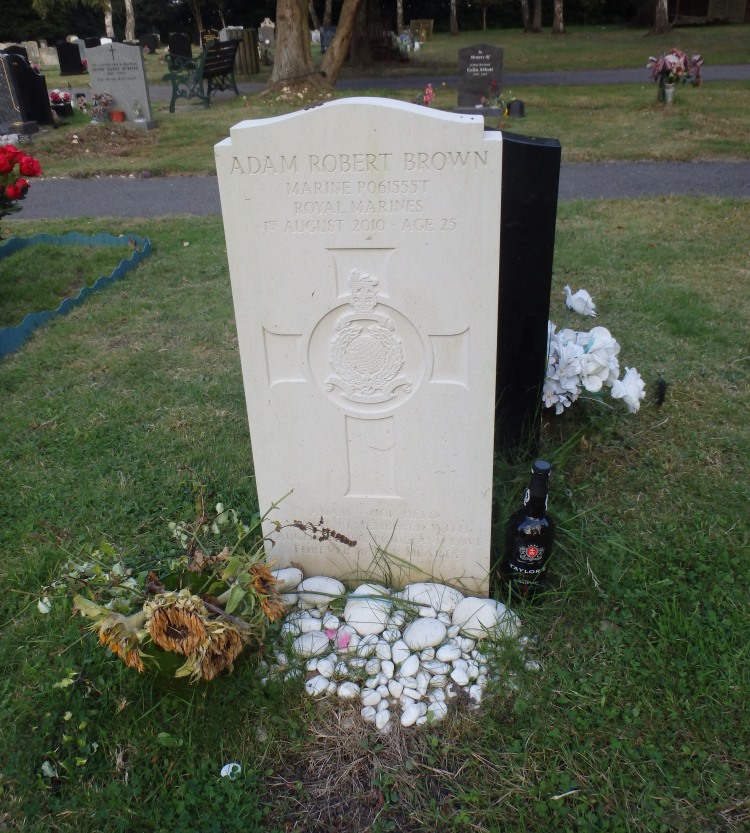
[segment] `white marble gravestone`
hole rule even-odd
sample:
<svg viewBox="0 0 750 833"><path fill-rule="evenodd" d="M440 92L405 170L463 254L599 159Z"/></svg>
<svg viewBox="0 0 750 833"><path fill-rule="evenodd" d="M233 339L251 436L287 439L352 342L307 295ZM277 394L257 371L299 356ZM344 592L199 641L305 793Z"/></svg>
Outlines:
<svg viewBox="0 0 750 833"><path fill-rule="evenodd" d="M499 132L484 132L482 117L450 114L389 100L353 97L282 117L238 123L215 151L258 493L263 510L291 490L272 517L283 522L301 521L332 529L358 543L351 548L334 540L312 540L297 528L284 528L269 555L278 567L298 562L308 575L362 576L372 565L378 546L411 563L408 578L434 577L481 592L488 589L493 458L502 139Z"/></svg>
<svg viewBox="0 0 750 833"><path fill-rule="evenodd" d="M139 46L120 43L110 43L87 49L87 58L91 87L94 92L109 92L113 98L112 110L124 111L129 122L140 118L142 124L150 129L157 124L152 120L149 90L146 77L143 57Z"/></svg>

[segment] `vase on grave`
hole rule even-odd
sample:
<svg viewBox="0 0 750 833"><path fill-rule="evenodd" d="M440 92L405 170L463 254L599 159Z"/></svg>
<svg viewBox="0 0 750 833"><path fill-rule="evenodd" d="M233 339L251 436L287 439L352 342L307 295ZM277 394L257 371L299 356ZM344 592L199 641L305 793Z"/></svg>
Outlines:
<svg viewBox="0 0 750 833"><path fill-rule="evenodd" d="M673 101L675 90L675 84L664 84L664 104L671 105Z"/></svg>

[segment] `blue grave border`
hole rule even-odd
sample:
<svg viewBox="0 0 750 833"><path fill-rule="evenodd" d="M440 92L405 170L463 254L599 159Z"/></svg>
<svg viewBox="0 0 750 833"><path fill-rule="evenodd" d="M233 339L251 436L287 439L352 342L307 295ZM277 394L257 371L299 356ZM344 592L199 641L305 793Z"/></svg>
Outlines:
<svg viewBox="0 0 750 833"><path fill-rule="evenodd" d="M19 326L0 328L0 358L18 350L33 333L38 328L54 318L66 314L82 303L93 293L107 288L121 279L151 253L151 239L129 234L115 236L105 233L86 235L75 232L69 232L60 236L42 233L26 238L13 237L0 245L0 260L28 247L41 244L72 246L132 247L130 256L122 260L109 276L101 276L90 286L83 287L76 296L64 299L56 310L28 313Z"/></svg>

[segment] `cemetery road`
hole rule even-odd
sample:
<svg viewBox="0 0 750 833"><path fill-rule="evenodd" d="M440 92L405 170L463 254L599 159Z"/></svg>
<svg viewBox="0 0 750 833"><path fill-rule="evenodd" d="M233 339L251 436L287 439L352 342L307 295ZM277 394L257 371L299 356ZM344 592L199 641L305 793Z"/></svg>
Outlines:
<svg viewBox="0 0 750 833"><path fill-rule="evenodd" d="M158 217L179 214L196 215L220 215L220 206L217 179L212 176L161 177L144 178L132 176L85 179L40 179L33 182L33 198L24 202L23 211L6 218L35 219L91 216L110 217ZM699 195L735 197L750 197L750 162L702 162L690 163L589 163L561 165L559 200L631 198L678 195Z"/></svg>

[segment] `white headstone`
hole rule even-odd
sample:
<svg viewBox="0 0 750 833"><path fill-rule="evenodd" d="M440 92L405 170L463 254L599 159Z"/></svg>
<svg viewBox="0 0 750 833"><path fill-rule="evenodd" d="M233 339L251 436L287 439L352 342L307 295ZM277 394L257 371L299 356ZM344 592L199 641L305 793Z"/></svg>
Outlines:
<svg viewBox="0 0 750 833"><path fill-rule="evenodd" d="M146 125L150 127L156 125L152 120L149 90L146 79L144 63L140 48L136 45L117 43L111 43L87 49L88 70L92 92L109 92L113 98L112 110L125 111L127 121L133 121L137 118L145 120Z"/></svg>
<svg viewBox="0 0 750 833"><path fill-rule="evenodd" d="M484 131L482 117L450 114L390 100L350 98L282 117L241 122L215 150L259 501L264 510L292 489L273 516L281 521L312 521L319 529L316 541L297 528L284 528L270 554L277 568L298 562L307 573L345 577L368 572L379 546L414 566L403 573L397 564L392 572L404 581L434 578L484 593L489 577L500 217L501 133ZM358 542L353 548L320 531L325 527Z"/></svg>

